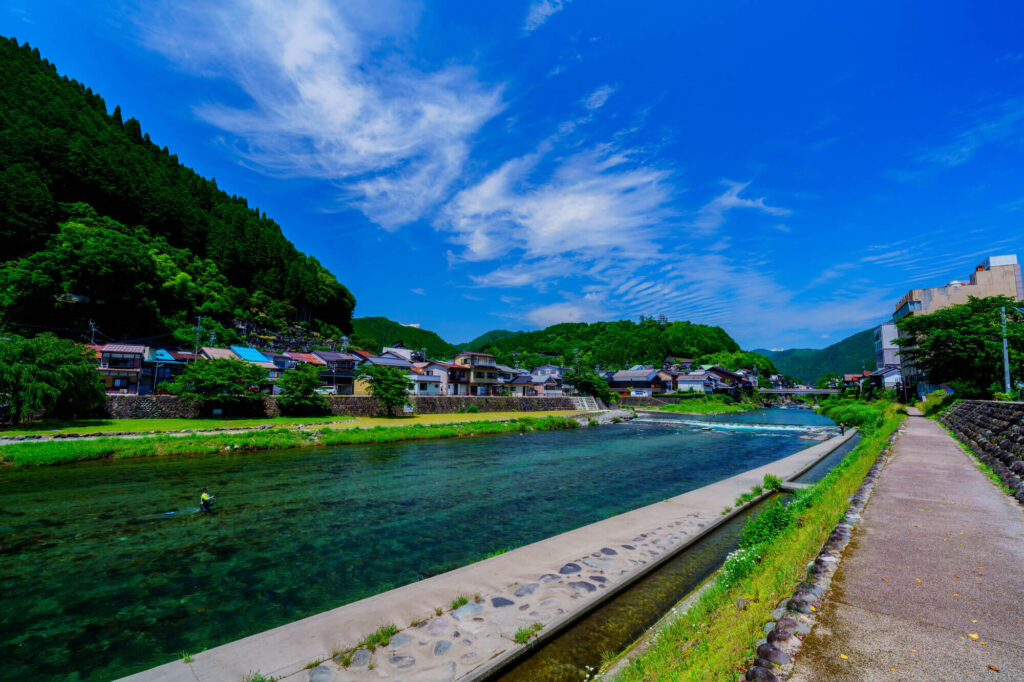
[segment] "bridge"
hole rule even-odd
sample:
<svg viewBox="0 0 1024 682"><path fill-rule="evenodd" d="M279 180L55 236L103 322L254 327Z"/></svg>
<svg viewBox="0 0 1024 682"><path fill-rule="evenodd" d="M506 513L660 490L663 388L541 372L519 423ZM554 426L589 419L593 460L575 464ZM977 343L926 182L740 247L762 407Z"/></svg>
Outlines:
<svg viewBox="0 0 1024 682"><path fill-rule="evenodd" d="M793 394L816 395L821 395L838 394L840 390L836 389L798 388L784 388L778 389L774 388L770 389L760 388L757 393L771 395L789 395Z"/></svg>

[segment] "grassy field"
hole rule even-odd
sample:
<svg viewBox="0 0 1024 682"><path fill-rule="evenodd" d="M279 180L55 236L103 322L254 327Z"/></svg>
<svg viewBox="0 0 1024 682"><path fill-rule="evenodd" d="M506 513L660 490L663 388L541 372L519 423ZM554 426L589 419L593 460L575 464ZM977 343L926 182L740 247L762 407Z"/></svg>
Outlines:
<svg viewBox="0 0 1024 682"><path fill-rule="evenodd" d="M837 404L833 407L862 430L862 441L826 477L810 488L799 492L791 505L794 518L771 529L771 539L741 552L733 553L708 588L687 612L665 627L647 651L640 655L614 679L623 681L646 680L739 680L754 656L755 643L764 635L762 625L771 620L770 611L783 599L791 595L796 584L805 578L805 565L819 550L849 504L848 498L857 488L903 417L897 404L879 402L872 405ZM757 523L762 534L770 523L760 519L767 509L748 523L748 528ZM736 609L736 600L742 598L752 601L745 610ZM855 414L865 420L856 424Z"/></svg>
<svg viewBox="0 0 1024 682"><path fill-rule="evenodd" d="M523 417L521 413L514 413L518 418L497 421L478 414L458 415L428 415L424 417L447 417L461 420L449 423L411 423L412 419L390 420L386 426L379 425L361 429L328 427L302 430L282 428L234 433L193 434L185 436L157 435L138 438L101 437L85 440L65 440L21 442L0 446L0 462L20 466L50 465L97 459L182 455L203 455L229 452L377 443L459 437L488 434L566 429L579 427L579 423L564 416L537 416Z"/></svg>
<svg viewBox="0 0 1024 682"><path fill-rule="evenodd" d="M343 416L239 418L163 419L86 419L74 421L44 420L15 428L0 429L0 436L23 435L52 435L60 433L96 433L193 430L224 428L250 429L264 425L285 428L291 428L302 425L337 422L339 427L399 426L414 424L431 424L516 418L525 414L522 412L481 412L477 413L431 414L394 417L395 418L377 417L372 418ZM557 416L577 413L579 411L539 411L526 413L530 416Z"/></svg>

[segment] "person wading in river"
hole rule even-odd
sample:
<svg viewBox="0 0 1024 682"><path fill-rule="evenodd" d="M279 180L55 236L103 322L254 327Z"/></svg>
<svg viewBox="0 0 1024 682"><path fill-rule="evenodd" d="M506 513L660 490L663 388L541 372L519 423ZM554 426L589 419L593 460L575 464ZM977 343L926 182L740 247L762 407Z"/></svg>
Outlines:
<svg viewBox="0 0 1024 682"><path fill-rule="evenodd" d="M215 498L211 496L207 487L203 487L200 500L200 511L210 511L212 506L215 502Z"/></svg>

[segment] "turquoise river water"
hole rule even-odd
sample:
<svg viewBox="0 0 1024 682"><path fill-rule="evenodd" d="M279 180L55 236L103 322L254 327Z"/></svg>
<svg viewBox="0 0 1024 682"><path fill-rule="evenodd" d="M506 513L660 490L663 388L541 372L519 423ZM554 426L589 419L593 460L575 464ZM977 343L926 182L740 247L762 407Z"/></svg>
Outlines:
<svg viewBox="0 0 1024 682"><path fill-rule="evenodd" d="M627 423L567 431L500 435L434 441L207 456L88 462L54 467L0 470L0 679L107 680L310 615L482 559L495 550L526 544L709 484L792 453L808 445L799 431L725 429L706 431L673 414L680 423ZM739 425L778 424L829 425L831 420L809 411L775 409L698 419ZM208 484L219 499L214 514L196 514L199 489Z"/></svg>

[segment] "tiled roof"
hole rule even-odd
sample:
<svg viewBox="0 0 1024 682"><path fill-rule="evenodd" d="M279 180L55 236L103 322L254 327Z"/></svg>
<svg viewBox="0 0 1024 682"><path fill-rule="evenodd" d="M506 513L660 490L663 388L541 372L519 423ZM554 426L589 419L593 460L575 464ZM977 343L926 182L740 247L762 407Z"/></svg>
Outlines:
<svg viewBox="0 0 1024 682"><path fill-rule="evenodd" d="M386 366L405 367L411 367L411 362L400 358L375 356L370 356L364 359L372 364Z"/></svg>
<svg viewBox="0 0 1024 682"><path fill-rule="evenodd" d="M439 382L442 380L435 375L428 374L410 373L410 377L419 382Z"/></svg>
<svg viewBox="0 0 1024 682"><path fill-rule="evenodd" d="M709 380L708 374L681 374L676 377L677 381L704 381Z"/></svg>
<svg viewBox="0 0 1024 682"><path fill-rule="evenodd" d="M105 344L100 351L105 352L131 353L138 354L143 354L145 351L145 346L141 345L123 344Z"/></svg>
<svg viewBox="0 0 1024 682"><path fill-rule="evenodd" d="M657 372L654 370L622 370L615 372L612 378L616 381L641 380L646 381L657 376Z"/></svg>
<svg viewBox="0 0 1024 682"><path fill-rule="evenodd" d="M493 358L496 356L489 354L477 352L471 352L465 351L457 354L456 357L463 356L471 356L480 357Z"/></svg>
<svg viewBox="0 0 1024 682"><path fill-rule="evenodd" d="M192 352L188 351L172 350L168 353L176 360L184 362L190 361L194 360L195 356Z"/></svg>
<svg viewBox="0 0 1024 682"><path fill-rule="evenodd" d="M347 353L327 351L314 351L314 355L318 357L322 360L329 363L336 362L350 361L355 362L361 358L357 355Z"/></svg>
<svg viewBox="0 0 1024 682"><path fill-rule="evenodd" d="M249 347L234 346L234 345L229 348L233 352L241 359L245 361L254 363L269 362L269 358L257 349Z"/></svg>
<svg viewBox="0 0 1024 682"><path fill-rule="evenodd" d="M316 365L325 365L325 362L313 354L297 352L287 352L285 355L300 362Z"/></svg>
<svg viewBox="0 0 1024 682"><path fill-rule="evenodd" d="M204 355L211 359L239 359L232 351L223 348L209 347L202 347L201 350Z"/></svg>

